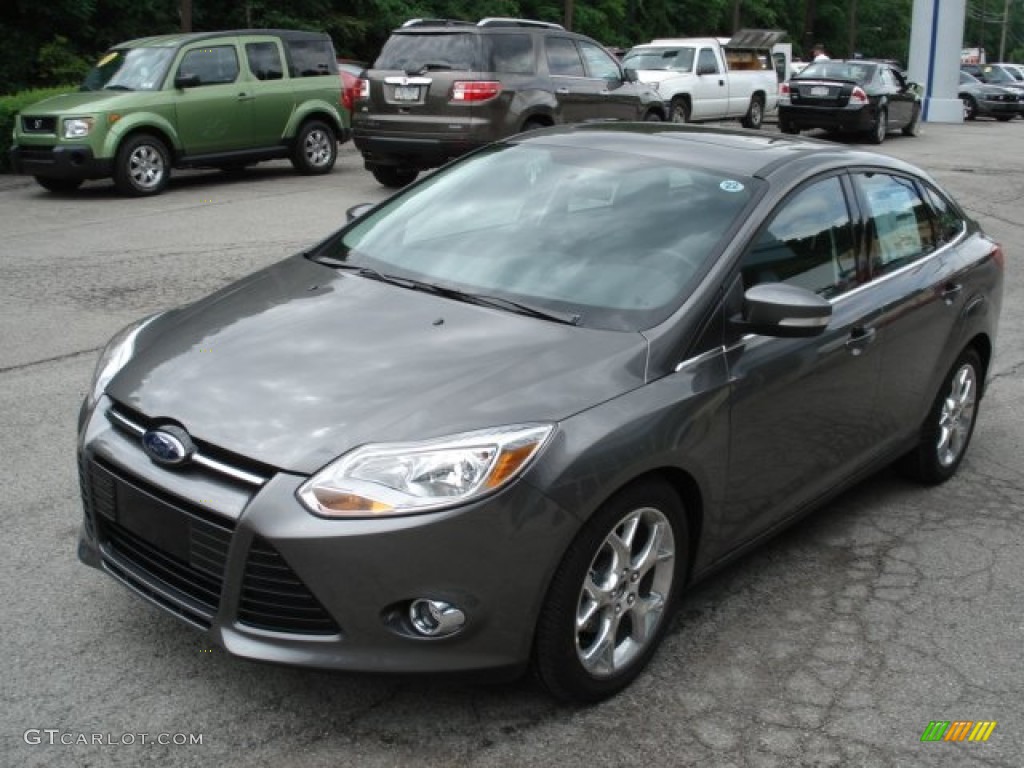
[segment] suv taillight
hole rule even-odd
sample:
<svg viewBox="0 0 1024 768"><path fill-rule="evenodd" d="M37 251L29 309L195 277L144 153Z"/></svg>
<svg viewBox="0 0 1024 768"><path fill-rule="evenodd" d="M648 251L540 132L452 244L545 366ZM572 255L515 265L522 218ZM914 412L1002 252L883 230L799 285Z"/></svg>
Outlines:
<svg viewBox="0 0 1024 768"><path fill-rule="evenodd" d="M502 90L501 82L496 81L457 81L453 84L451 101L474 102L482 102L496 97Z"/></svg>
<svg viewBox="0 0 1024 768"><path fill-rule="evenodd" d="M849 100L856 103L864 104L868 103L868 98L864 90L859 87L854 87Z"/></svg>
<svg viewBox="0 0 1024 768"><path fill-rule="evenodd" d="M370 95L370 80L362 78L357 81L357 93L359 99L369 99Z"/></svg>

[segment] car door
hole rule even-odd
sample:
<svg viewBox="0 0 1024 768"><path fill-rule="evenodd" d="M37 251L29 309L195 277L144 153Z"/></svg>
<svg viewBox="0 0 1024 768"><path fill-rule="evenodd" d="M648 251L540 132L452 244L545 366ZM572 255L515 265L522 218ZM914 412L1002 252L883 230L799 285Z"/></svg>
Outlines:
<svg viewBox="0 0 1024 768"><path fill-rule="evenodd" d="M279 143L284 135L295 105L295 87L290 77L286 76L286 67L280 40L272 37L245 38L243 46L248 73L247 96L240 96L241 104L248 102L251 118L251 135L254 146L271 146Z"/></svg>
<svg viewBox="0 0 1024 768"><path fill-rule="evenodd" d="M555 96L563 121L568 123L581 122L593 119L600 111L600 101L599 91L603 84L588 76L579 48L574 40L566 37L548 36L545 39L545 54Z"/></svg>
<svg viewBox="0 0 1024 768"><path fill-rule="evenodd" d="M583 41L577 41L595 94L593 118L600 118L629 121L641 119L641 104L635 89L625 81L621 67L611 56L597 45Z"/></svg>
<svg viewBox="0 0 1024 768"><path fill-rule="evenodd" d="M696 81L693 87L692 111L691 116L694 120L723 118L728 110L729 94L728 80L723 67L713 47L702 47L698 52L696 68Z"/></svg>
<svg viewBox="0 0 1024 768"><path fill-rule="evenodd" d="M876 321L882 363L881 390L878 418L885 434L895 440L918 428L936 394L954 329L968 299L968 281L958 244L966 235L966 223L956 207L934 189L923 188L910 178L891 172L862 171L851 175L866 218L865 227L872 290L886 308Z"/></svg>
<svg viewBox="0 0 1024 768"><path fill-rule="evenodd" d="M181 88L175 105L179 137L186 155L198 155L232 150L251 146L251 102L249 85L240 81L240 67L237 47L234 39L218 39L195 44L184 50L175 73L175 81L181 84L183 78L192 78L190 83Z"/></svg>
<svg viewBox="0 0 1024 768"><path fill-rule="evenodd" d="M889 122L891 126L896 127L904 126L910 123L913 111L915 96L907 87L905 79L889 66L881 66L879 74L883 89L887 96L889 113Z"/></svg>
<svg viewBox="0 0 1024 768"><path fill-rule="evenodd" d="M880 309L871 293L860 289L865 281L864 261L857 240L856 216L851 213L852 191L844 175L833 175L802 186L786 198L741 258L744 289L760 283L779 282L803 287L829 299L833 305L832 319L822 334L806 338L782 338L748 335L727 340L731 409L730 442L722 537L744 541L776 524L795 510L815 500L870 459L880 434L875 415L881 357L875 341L875 325Z"/></svg>

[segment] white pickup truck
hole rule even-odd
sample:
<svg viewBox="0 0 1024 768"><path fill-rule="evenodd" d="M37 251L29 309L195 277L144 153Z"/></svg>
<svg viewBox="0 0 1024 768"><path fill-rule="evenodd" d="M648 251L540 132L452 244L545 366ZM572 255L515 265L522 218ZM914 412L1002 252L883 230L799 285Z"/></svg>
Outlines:
<svg viewBox="0 0 1024 768"><path fill-rule="evenodd" d="M778 100L778 78L771 48L773 40L760 49L744 46L722 45L717 38L679 38L675 39L659 39L632 48L623 58L623 66L636 72L637 79L654 87L666 102L672 122L740 119L744 127L760 129L765 113L776 111ZM743 39L739 32L732 40Z"/></svg>

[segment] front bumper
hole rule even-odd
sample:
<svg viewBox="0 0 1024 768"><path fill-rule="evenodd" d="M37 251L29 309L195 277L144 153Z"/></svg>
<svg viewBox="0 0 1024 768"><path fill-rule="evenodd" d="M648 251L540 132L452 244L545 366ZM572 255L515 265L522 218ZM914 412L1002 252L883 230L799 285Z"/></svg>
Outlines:
<svg viewBox="0 0 1024 768"><path fill-rule="evenodd" d="M1024 101L1011 102L988 100L977 100L978 110L978 114L982 116L989 116L1010 115L1014 116L1024 114Z"/></svg>
<svg viewBox="0 0 1024 768"><path fill-rule="evenodd" d="M85 144L77 145L16 145L8 152L12 170L16 173L47 178L70 179L95 179L111 177L113 164L112 160L95 157L91 146Z"/></svg>
<svg viewBox="0 0 1024 768"><path fill-rule="evenodd" d="M535 621L553 571L579 523L522 480L492 498L456 509L406 517L374 520L325 520L309 514L297 501L294 493L306 477L271 471L259 488L195 466L183 471L160 468L142 453L137 436L107 416L112 402L103 397L83 431L78 454L85 512L79 546L80 560L104 571L156 606L207 632L213 641L239 657L304 666L378 672L456 672L488 670L503 676L519 674L529 662ZM420 597L448 601L466 613L466 623L459 633L443 638L417 636L406 616L410 600Z"/></svg>
<svg viewBox="0 0 1024 768"><path fill-rule="evenodd" d="M877 118L877 108L872 104L859 104L842 107L833 106L823 107L787 104L780 104L778 111L778 122L803 130L816 128L841 131L867 131L872 129Z"/></svg>

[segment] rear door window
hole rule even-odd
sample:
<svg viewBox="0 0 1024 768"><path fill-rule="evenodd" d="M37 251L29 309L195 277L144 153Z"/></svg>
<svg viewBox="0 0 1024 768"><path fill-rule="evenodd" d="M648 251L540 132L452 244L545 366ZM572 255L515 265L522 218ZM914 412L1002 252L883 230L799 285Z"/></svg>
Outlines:
<svg viewBox="0 0 1024 768"><path fill-rule="evenodd" d="M245 47L248 65L253 76L260 80L274 80L283 78L283 67L279 50L276 44L272 42L260 42L256 43L247 43Z"/></svg>
<svg viewBox="0 0 1024 768"><path fill-rule="evenodd" d="M572 40L565 38L548 37L546 43L546 52L549 71L552 76L586 77L586 73L578 49Z"/></svg>

